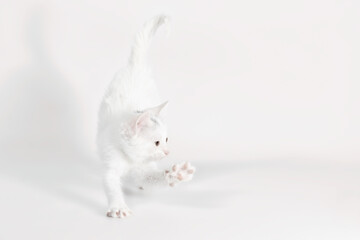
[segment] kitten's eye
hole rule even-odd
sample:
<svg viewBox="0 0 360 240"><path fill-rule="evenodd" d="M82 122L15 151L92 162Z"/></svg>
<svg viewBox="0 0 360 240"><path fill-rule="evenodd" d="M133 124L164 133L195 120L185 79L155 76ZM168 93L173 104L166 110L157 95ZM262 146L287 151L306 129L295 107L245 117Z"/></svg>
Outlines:
<svg viewBox="0 0 360 240"><path fill-rule="evenodd" d="M168 138L166 138L166 142L168 142Z"/></svg>
<svg viewBox="0 0 360 240"><path fill-rule="evenodd" d="M159 146L160 142L161 141L156 141L155 144L157 146Z"/></svg>

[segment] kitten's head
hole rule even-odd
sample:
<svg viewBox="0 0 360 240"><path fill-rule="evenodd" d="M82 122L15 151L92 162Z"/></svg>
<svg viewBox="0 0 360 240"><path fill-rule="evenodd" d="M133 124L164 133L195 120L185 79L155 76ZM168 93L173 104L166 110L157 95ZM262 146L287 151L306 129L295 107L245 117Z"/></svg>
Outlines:
<svg viewBox="0 0 360 240"><path fill-rule="evenodd" d="M150 108L138 113L131 121L130 126L130 136L129 140L130 148L131 153L127 153L136 160L147 161L160 160L170 153L169 152L167 144L168 140L167 129L165 124L159 116L161 111L165 106L168 103L166 102L158 106Z"/></svg>

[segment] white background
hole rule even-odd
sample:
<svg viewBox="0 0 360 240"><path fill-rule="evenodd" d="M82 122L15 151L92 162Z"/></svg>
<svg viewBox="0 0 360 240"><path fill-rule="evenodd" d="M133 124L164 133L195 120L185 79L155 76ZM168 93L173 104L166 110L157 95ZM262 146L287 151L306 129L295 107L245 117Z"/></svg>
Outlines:
<svg viewBox="0 0 360 240"><path fill-rule="evenodd" d="M15 1L1 1L0 12L0 184L2 191L0 201L0 239L19 239L25 236L29 239L142 239L188 239L360 239L360 125L360 67L360 5L358 1L327 1L323 0L301 1L128 1ZM149 58L163 99L169 101L167 112L171 147L170 158L163 163L165 167L175 162L189 160L198 168L197 175L192 182L173 190L160 190L153 193L133 193L127 198L136 215L127 221L105 218L106 201L102 191L95 145L97 109L107 85L116 71L125 65L133 38L144 22L158 13L166 13L172 17L170 36L161 28L152 44Z"/></svg>

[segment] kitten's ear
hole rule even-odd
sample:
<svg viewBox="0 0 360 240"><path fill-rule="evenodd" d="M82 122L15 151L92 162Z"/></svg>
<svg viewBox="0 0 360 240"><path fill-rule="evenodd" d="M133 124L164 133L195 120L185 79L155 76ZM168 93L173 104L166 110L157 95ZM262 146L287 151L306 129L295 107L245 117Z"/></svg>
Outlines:
<svg viewBox="0 0 360 240"><path fill-rule="evenodd" d="M133 131L135 135L141 130L141 128L152 125L151 117L154 116L158 117L160 113L163 108L167 105L168 101L165 102L155 107L146 109L143 113L136 118L132 126Z"/></svg>
<svg viewBox="0 0 360 240"><path fill-rule="evenodd" d="M150 125L151 112L146 111L141 114L141 115L137 117L134 124L133 125L133 129L135 134L137 134L140 130L142 128L146 126Z"/></svg>
<svg viewBox="0 0 360 240"><path fill-rule="evenodd" d="M161 111L168 103L168 101L165 102L155 107L149 109L146 111L150 111L154 116L159 116Z"/></svg>

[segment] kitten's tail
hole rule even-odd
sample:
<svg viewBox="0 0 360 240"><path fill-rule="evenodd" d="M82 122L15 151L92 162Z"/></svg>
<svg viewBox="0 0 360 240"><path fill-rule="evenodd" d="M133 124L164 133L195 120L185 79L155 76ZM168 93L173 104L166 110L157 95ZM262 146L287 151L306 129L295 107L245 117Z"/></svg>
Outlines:
<svg viewBox="0 0 360 240"><path fill-rule="evenodd" d="M151 21L146 22L143 28L136 36L134 44L132 48L131 53L129 60L129 64L134 67L139 66L143 66L146 61L146 57L150 42L156 31L160 26L168 22L170 18L164 15L159 15L149 20Z"/></svg>

